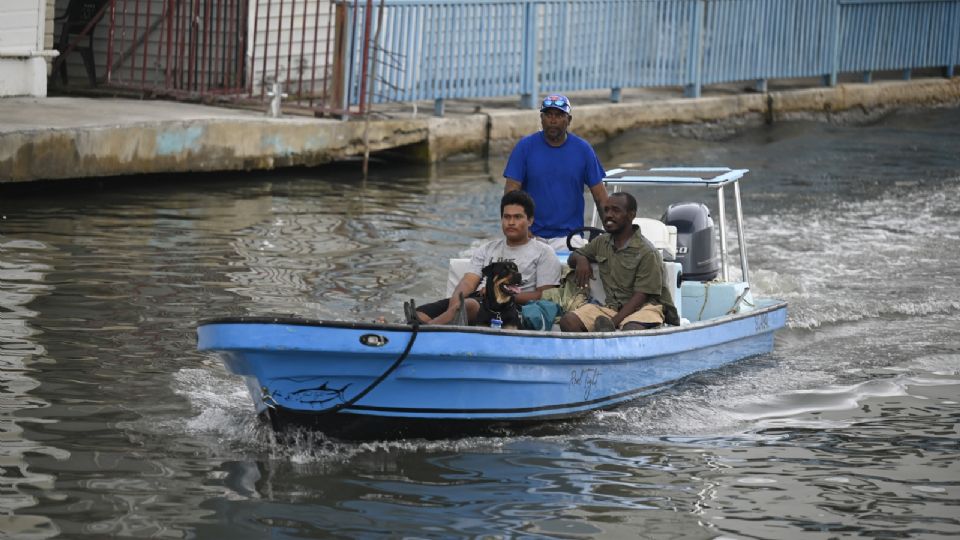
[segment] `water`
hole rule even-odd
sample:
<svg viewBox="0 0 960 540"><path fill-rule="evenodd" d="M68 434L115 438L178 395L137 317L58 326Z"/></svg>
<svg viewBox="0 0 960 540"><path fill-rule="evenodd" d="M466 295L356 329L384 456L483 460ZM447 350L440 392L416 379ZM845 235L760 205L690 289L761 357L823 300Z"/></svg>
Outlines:
<svg viewBox="0 0 960 540"><path fill-rule="evenodd" d="M707 127L697 137L665 130L628 134L598 149L606 167L629 161L655 165L724 164L752 169L743 186L754 292L790 301L788 328L779 334L774 353L689 378L672 390L569 426L558 435L350 444L302 433L299 440L281 444L254 418L244 387L211 357L195 352L195 323L201 317L272 314L348 320L399 319L407 298L431 299L442 295L446 260L474 241L495 235L503 158L425 168L376 163L370 181L360 182L357 164L257 175L173 176L31 193L3 193L0 208L0 533L13 538L378 538L482 537L487 538L952 538L960 535L960 225L960 109L895 113L862 125L808 121L744 128ZM641 198L641 213L655 217L680 193Z"/></svg>

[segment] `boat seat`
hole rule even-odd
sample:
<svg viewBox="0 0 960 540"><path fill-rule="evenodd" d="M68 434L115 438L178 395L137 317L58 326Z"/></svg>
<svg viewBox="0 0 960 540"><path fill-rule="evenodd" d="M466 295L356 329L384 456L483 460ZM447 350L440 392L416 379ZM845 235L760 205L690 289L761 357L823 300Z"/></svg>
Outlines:
<svg viewBox="0 0 960 540"><path fill-rule="evenodd" d="M662 258L666 261L676 260L677 230L676 226L668 225L657 219L637 217L633 221L634 224L639 226L641 234L653 244L656 248L660 250Z"/></svg>
<svg viewBox="0 0 960 540"><path fill-rule="evenodd" d="M447 283L445 295L448 298L452 296L454 291L460 280L465 275L470 268L470 258L453 258L449 260Z"/></svg>

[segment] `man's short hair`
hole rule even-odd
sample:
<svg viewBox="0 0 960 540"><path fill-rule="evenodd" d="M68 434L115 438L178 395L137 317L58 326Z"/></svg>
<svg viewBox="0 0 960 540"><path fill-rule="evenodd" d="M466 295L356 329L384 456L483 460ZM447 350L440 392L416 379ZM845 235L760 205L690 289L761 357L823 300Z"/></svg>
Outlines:
<svg viewBox="0 0 960 540"><path fill-rule="evenodd" d="M513 190L502 196L500 207L500 214L502 217L506 205L519 205L523 207L526 217L531 219L534 215L535 207L534 201L530 195L524 191L520 190Z"/></svg>
<svg viewBox="0 0 960 540"><path fill-rule="evenodd" d="M616 196L618 197L622 197L626 199L626 211L637 213L637 202L634 196L629 193L625 192L616 192L609 195L608 198Z"/></svg>

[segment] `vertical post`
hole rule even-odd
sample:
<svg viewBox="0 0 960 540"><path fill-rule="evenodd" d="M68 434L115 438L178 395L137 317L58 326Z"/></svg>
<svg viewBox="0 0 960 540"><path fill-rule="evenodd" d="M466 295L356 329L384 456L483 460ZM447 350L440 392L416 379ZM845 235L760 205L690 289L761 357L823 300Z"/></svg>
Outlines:
<svg viewBox="0 0 960 540"><path fill-rule="evenodd" d="M738 180L733 183L734 189L736 217L737 230L742 274L742 282L749 284L749 271L746 244L744 236L743 217L739 184Z"/></svg>
<svg viewBox="0 0 960 540"><path fill-rule="evenodd" d="M436 98L434 101L434 110L433 115L437 117L443 117L445 110L445 103L443 98Z"/></svg>
<svg viewBox="0 0 960 540"><path fill-rule="evenodd" d="M277 23L276 30L277 34L276 39L276 43L274 47L274 72L272 81L276 81L279 80L280 74L280 53L283 37L283 17L285 0L279 0L279 13L277 19ZM269 27L269 22L267 26Z"/></svg>
<svg viewBox="0 0 960 540"><path fill-rule="evenodd" d="M366 93L367 85L371 83L368 80L368 67L369 57L370 35L372 20L372 0L366 0L366 5L364 15L364 26L361 38L363 40L362 57L361 76L359 88L359 111L361 115L366 112Z"/></svg>
<svg viewBox="0 0 960 540"><path fill-rule="evenodd" d="M947 43L948 59L948 64L945 68L944 73L945 77L949 79L954 77L956 64L960 63L960 44L957 43L960 38L957 32L951 32ZM960 4L955 3L952 7L952 18L954 28L960 27Z"/></svg>
<svg viewBox="0 0 960 540"><path fill-rule="evenodd" d="M204 18L201 24L202 43L198 61L199 77L199 91L201 96L205 95L206 85L206 78L207 70L213 63L208 56L209 51L208 46L208 37L213 39L213 29L210 3L206 3L205 7ZM211 74L211 79L215 80L215 75Z"/></svg>
<svg viewBox="0 0 960 540"><path fill-rule="evenodd" d="M316 79L317 53L319 24L320 6L317 4L314 14L314 27L313 50L311 58L311 74L309 96L309 108L314 106ZM322 90L323 98L321 101L323 107L327 106L326 99L327 91L326 84L329 71L329 57L331 45L330 36L330 32L331 28L334 24L334 19L331 15L333 8L332 1L328 6L328 12L325 44L325 59L322 77L323 77L324 85Z"/></svg>
<svg viewBox="0 0 960 540"><path fill-rule="evenodd" d="M187 90L196 90L194 75L197 73L196 67L197 59L197 50L200 39L199 32L201 31L199 10L200 6L200 2L196 1L193 3L192 12L189 14L190 20L187 27L187 38L190 43L187 53L188 57L187 86Z"/></svg>
<svg viewBox="0 0 960 540"><path fill-rule="evenodd" d="M304 70L303 70L308 40L307 39L306 23L307 19L307 4L304 3L301 25L300 52L300 63L301 69L298 69L297 99L299 104L303 98L303 88ZM315 51L316 45L316 29L314 35L314 41L313 45ZM315 64L315 55L311 57L311 64ZM320 8L319 4L314 7L318 12Z"/></svg>
<svg viewBox="0 0 960 540"><path fill-rule="evenodd" d="M141 87L145 87L145 80L148 57L149 40L144 40L143 47L143 52L141 64L141 77L140 81ZM151 8L152 2L148 2L146 6L146 20L148 23L152 21L151 14Z"/></svg>
<svg viewBox="0 0 960 540"><path fill-rule="evenodd" d="M862 81L865 83L872 83L873 78L872 71L864 71L863 74Z"/></svg>
<svg viewBox="0 0 960 540"><path fill-rule="evenodd" d="M611 89L610 103L620 103L622 99L622 89L619 87L615 87Z"/></svg>
<svg viewBox="0 0 960 540"><path fill-rule="evenodd" d="M267 0L266 15L264 25L264 30L262 56L262 62L263 68L260 77L260 99L263 100L266 89L266 77L268 61L268 45L270 41L270 30L271 4L270 0ZM259 1L257 1L257 8L259 11ZM254 70L251 67L251 72Z"/></svg>
<svg viewBox="0 0 960 540"><path fill-rule="evenodd" d="M536 3L528 2L524 4L523 40L520 107L530 109L534 108L535 101L534 96L537 92L536 81L536 50L537 38Z"/></svg>
<svg viewBox="0 0 960 540"><path fill-rule="evenodd" d="M112 77L113 55L113 46L115 31L115 0L110 0L110 20L108 36L107 51L107 62L105 78L105 83L110 83ZM92 32L92 28L88 31Z"/></svg>
<svg viewBox="0 0 960 540"><path fill-rule="evenodd" d="M729 280L727 260L726 233L725 202L724 187L721 185L717 190L719 218L720 251L721 265L721 275L724 282Z"/></svg>
<svg viewBox="0 0 960 540"><path fill-rule="evenodd" d="M250 54L250 59L248 69L248 85L249 97L252 97L254 85L254 72L256 68L256 60L257 62L256 49L258 36L260 0L255 0L254 3L253 30L251 37L252 41L249 48ZM240 51L238 51L238 56L239 58Z"/></svg>
<svg viewBox="0 0 960 540"><path fill-rule="evenodd" d="M169 88L172 68L171 67L172 47L174 19L173 10L174 4L174 0L168 0L164 15L166 18L166 46L164 66L164 89Z"/></svg>
<svg viewBox="0 0 960 540"><path fill-rule="evenodd" d="M705 25L705 4L706 0L697 0L694 4L693 20L691 24L690 35L687 58L687 84L684 90L684 97L696 98L701 96L701 79L702 75L701 71L703 58L703 37Z"/></svg>
<svg viewBox="0 0 960 540"><path fill-rule="evenodd" d="M347 2L338 3L336 4L335 19L335 29L333 47L333 61L332 80L329 84L331 89L331 95L328 103L334 105L328 108L347 111L347 89L349 77L350 55L352 35L350 24L350 8Z"/></svg>
<svg viewBox="0 0 960 540"><path fill-rule="evenodd" d="M757 92L764 93L768 91L768 79L757 79L755 82L755 87L754 87Z"/></svg>
<svg viewBox="0 0 960 540"><path fill-rule="evenodd" d="M911 80L912 76L912 70L909 68L903 70L902 75L902 79L906 81Z"/></svg>
<svg viewBox="0 0 960 540"><path fill-rule="evenodd" d="M839 2L835 2L829 11L832 15L832 35L830 45L828 49L830 68L829 73L824 76L824 85L834 87L838 84L838 77L840 58L840 41L842 8Z"/></svg>
<svg viewBox="0 0 960 540"><path fill-rule="evenodd" d="M132 83L136 80L136 64L137 60L136 49L138 41L139 28L141 24L140 17L140 3L137 2L134 9L134 14L133 35L129 52L130 65L129 74L129 82ZM149 23L149 17L146 22Z"/></svg>

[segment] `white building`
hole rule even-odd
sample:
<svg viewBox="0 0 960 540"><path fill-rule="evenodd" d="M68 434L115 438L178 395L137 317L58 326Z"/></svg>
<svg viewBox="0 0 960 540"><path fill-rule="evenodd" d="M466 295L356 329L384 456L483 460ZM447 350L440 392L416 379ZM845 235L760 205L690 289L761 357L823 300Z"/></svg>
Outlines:
<svg viewBox="0 0 960 540"><path fill-rule="evenodd" d="M0 0L0 97L25 95L38 96L46 96L49 60L57 54L53 47L53 19L47 15L53 11L54 0Z"/></svg>

